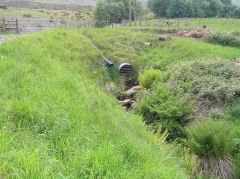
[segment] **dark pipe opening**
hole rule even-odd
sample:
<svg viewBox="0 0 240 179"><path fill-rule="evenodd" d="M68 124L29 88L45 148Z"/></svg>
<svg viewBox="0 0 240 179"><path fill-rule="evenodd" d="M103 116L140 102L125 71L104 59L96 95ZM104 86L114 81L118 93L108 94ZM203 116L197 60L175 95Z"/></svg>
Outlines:
<svg viewBox="0 0 240 179"><path fill-rule="evenodd" d="M104 60L107 66L112 69L114 66L114 65L109 59L105 58Z"/></svg>
<svg viewBox="0 0 240 179"><path fill-rule="evenodd" d="M164 42L166 41L166 38L161 37L160 36L159 41Z"/></svg>

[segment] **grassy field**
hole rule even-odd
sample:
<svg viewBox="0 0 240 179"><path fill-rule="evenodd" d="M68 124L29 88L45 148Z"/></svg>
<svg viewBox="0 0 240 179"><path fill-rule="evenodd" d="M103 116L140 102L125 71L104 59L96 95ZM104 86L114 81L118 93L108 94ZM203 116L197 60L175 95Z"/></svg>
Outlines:
<svg viewBox="0 0 240 179"><path fill-rule="evenodd" d="M201 28L205 25L207 28L216 32L223 33L233 32L238 30L240 27L240 21L237 19L231 19L211 18L196 18L176 19L152 19L153 17L151 14L145 17L153 20L148 20L148 25L151 26L158 25L165 24L165 27L167 23L167 21L170 25L169 26L164 28L186 29L194 29ZM144 21L141 23L145 25L145 21ZM140 25L138 21L138 26Z"/></svg>
<svg viewBox="0 0 240 179"><path fill-rule="evenodd" d="M90 18L91 18L92 14L89 12L84 12L84 10L77 11L63 10L56 10L38 9L20 8L8 8L7 10L1 9L0 10L0 19L5 18L43 18L62 19L81 20L86 20Z"/></svg>
<svg viewBox="0 0 240 179"><path fill-rule="evenodd" d="M175 70L184 65L190 65L194 62L212 63L223 60L230 69L226 76L235 74L231 67L239 56L239 49L210 44L203 41L177 37L170 35L156 34L162 30L156 27L145 31L145 27L126 29L122 28L104 29L95 29L67 30L59 29L23 37L3 43L0 47L0 69L1 73L0 82L0 145L2 149L0 153L0 177L7 178L161 178L165 179L180 178L193 178L192 170L193 166L189 166L189 160L184 153L183 147L175 143L168 143L155 134L149 131L143 121L143 117L131 111L127 112L118 104L115 93L107 93L107 86L113 82L117 93L122 89L123 77L118 74L118 65L123 62L130 62L138 74L150 68L154 68L166 72L169 76L179 74ZM225 106L219 113L224 118L234 124L233 130L240 131L239 115L239 103L235 103ZM212 30L224 33L239 30L237 25L227 29L220 28L225 23L229 22L239 23L234 20L224 20L220 24L214 24ZM236 167L236 172L240 170L239 155L239 148L235 148L234 163ZM113 61L116 66L112 69L107 69L103 59L103 55ZM201 25L208 22L204 20L197 19L190 22ZM208 69L203 72L205 78L211 78ZM165 37L167 42L159 42L158 37ZM95 49L93 43L100 49L101 53ZM153 45L148 47L144 42L149 42ZM149 21L153 24L162 20ZM181 19L178 23L185 23ZM194 76L199 74L193 71ZM173 30L173 26L167 29ZM212 21L218 22L217 18Z"/></svg>
<svg viewBox="0 0 240 179"><path fill-rule="evenodd" d="M168 68L170 64L174 64L182 61L190 61L199 59L203 60L210 59L224 59L235 60L239 55L239 49L219 46L213 45L197 40L182 38L166 35L157 34L136 32L131 30L111 29L105 30L107 29L91 30L88 29L83 32L95 42L105 55L117 63L127 61L135 65L138 70L148 67L154 66L158 66L163 69ZM168 41L164 42L159 42L158 39L160 37L166 37ZM150 47L144 44L146 42L150 42L154 45Z"/></svg>

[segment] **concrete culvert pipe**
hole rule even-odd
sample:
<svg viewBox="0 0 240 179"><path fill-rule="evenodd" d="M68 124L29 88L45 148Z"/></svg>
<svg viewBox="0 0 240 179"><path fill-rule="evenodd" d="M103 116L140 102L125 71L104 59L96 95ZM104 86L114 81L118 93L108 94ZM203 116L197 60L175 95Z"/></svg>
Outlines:
<svg viewBox="0 0 240 179"><path fill-rule="evenodd" d="M121 65L120 63L119 69L119 73L123 75L129 75L134 73L134 68L128 63L122 63Z"/></svg>
<svg viewBox="0 0 240 179"><path fill-rule="evenodd" d="M112 69L114 66L114 65L109 59L105 58L104 60L107 66Z"/></svg>
<svg viewBox="0 0 240 179"><path fill-rule="evenodd" d="M162 37L161 38L160 36L159 41L164 42L166 41L166 38Z"/></svg>
<svg viewBox="0 0 240 179"><path fill-rule="evenodd" d="M153 45L149 42L145 42L145 45L150 46L151 46Z"/></svg>

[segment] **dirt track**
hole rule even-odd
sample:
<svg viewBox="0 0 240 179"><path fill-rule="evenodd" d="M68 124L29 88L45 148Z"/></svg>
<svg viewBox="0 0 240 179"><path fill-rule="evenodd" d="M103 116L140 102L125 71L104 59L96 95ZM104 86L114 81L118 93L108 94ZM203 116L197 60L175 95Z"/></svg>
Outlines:
<svg viewBox="0 0 240 179"><path fill-rule="evenodd" d="M20 37L24 35L0 35L0 44L1 44L7 40Z"/></svg>

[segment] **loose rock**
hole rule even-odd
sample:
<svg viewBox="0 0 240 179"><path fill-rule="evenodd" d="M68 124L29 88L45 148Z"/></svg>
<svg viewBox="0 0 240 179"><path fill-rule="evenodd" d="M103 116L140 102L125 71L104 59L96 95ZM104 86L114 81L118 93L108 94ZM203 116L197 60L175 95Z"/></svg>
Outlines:
<svg viewBox="0 0 240 179"><path fill-rule="evenodd" d="M128 90L123 93L127 95L127 96L131 96L135 94L137 91L141 89L141 86L139 85L137 86L135 86Z"/></svg>
<svg viewBox="0 0 240 179"><path fill-rule="evenodd" d="M123 101L119 101L119 103L123 106L130 106L132 104L132 100L131 99L127 99Z"/></svg>

